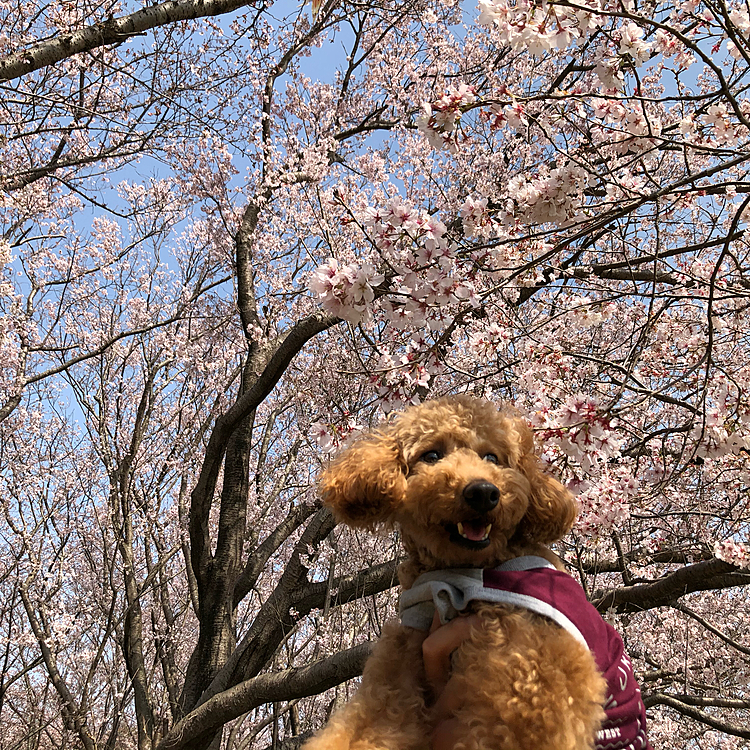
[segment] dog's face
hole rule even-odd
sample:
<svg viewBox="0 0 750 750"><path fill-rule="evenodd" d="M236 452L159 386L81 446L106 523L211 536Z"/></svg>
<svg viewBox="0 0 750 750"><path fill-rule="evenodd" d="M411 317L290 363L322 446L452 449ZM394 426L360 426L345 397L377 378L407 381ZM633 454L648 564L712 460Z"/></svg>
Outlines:
<svg viewBox="0 0 750 750"><path fill-rule="evenodd" d="M499 424L467 425L464 420L452 420L452 424L434 427L412 444L404 447L407 468L406 487L402 501L393 509L393 518L400 524L407 547L411 543L452 565L482 565L503 555L509 538L514 534L529 505L531 490L530 483L518 466L519 453L511 425L505 424L506 430L498 429Z"/></svg>
<svg viewBox="0 0 750 750"><path fill-rule="evenodd" d="M352 526L371 527L384 521L399 524L408 554L429 566L488 567L509 558L509 545L554 542L568 531L575 517L575 507L569 493L558 481L542 473L534 452L532 435L522 420L501 415L491 403L466 397L436 400L409 409L384 431L368 435L343 452L321 476L320 486L324 502L333 509L338 519Z"/></svg>

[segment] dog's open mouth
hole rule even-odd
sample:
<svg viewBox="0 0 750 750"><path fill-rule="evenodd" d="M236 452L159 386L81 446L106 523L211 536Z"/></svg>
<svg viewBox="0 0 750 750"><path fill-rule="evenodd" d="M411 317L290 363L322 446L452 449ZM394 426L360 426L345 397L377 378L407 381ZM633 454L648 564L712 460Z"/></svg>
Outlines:
<svg viewBox="0 0 750 750"><path fill-rule="evenodd" d="M450 541L463 547L474 550L478 550L483 549L490 544L489 534L493 525L481 519L475 519L446 525L450 535Z"/></svg>

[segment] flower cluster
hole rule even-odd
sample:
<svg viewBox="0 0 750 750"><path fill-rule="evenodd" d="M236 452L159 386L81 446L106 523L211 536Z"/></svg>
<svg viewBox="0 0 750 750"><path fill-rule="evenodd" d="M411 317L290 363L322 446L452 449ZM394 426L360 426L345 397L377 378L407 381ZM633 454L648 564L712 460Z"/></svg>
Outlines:
<svg viewBox="0 0 750 750"><path fill-rule="evenodd" d="M593 131L600 142L612 144L615 154L626 154L651 148L662 133L662 124L660 118L648 111L641 103L629 104L624 104L617 101L601 98L594 103L594 114L603 120L603 124L594 127Z"/></svg>
<svg viewBox="0 0 750 750"><path fill-rule="evenodd" d="M386 253L395 253L399 241L403 239L414 241L417 247L415 251L409 249L404 259L408 262L413 251L413 261L420 266L436 260L444 262L449 259L451 250L446 234L447 228L437 217L429 214L425 211L416 209L405 202L401 196L395 196L387 201L383 208L367 207L361 218L363 225L368 228L372 239L379 251Z"/></svg>
<svg viewBox="0 0 750 750"><path fill-rule="evenodd" d="M750 450L750 435L748 431L750 419L742 412L738 421L731 413L734 400L730 395L726 378L718 377L712 381L714 405L706 408L702 420L696 423L691 432L691 438L697 442L696 455L702 458L717 459L727 455L737 455L741 452Z"/></svg>
<svg viewBox="0 0 750 750"><path fill-rule="evenodd" d="M643 29L631 21L623 27L620 31L619 51L620 55L628 57L636 67L640 67L644 63L650 58L652 49L651 45L643 40Z"/></svg>
<svg viewBox="0 0 750 750"><path fill-rule="evenodd" d="M599 49L599 58L595 68L595 72L605 91L615 92L623 90L625 82L624 69L641 67L658 50L650 43L643 40L644 32L642 28L635 23L629 22L619 30L619 44L617 48L617 55L611 56L612 51L605 48ZM663 34L660 40L662 49L668 52L672 52L673 37Z"/></svg>
<svg viewBox="0 0 750 750"><path fill-rule="evenodd" d="M611 303L599 303L587 297L582 295L574 297L571 301L571 309L566 319L579 330L587 329L599 325L615 312L615 306Z"/></svg>
<svg viewBox="0 0 750 750"><path fill-rule="evenodd" d="M524 104L514 99L511 104L504 105L499 103L495 103L490 106L488 114L484 112L483 117L490 122L492 128L497 129L507 125L517 131L521 131L528 125L528 120L526 108Z"/></svg>
<svg viewBox="0 0 750 750"><path fill-rule="evenodd" d="M579 512L576 527L579 533L589 536L596 536L616 528L628 520L631 500L635 497L640 486L633 477L628 466L619 467L607 467L597 481L586 481L574 480L568 485L576 496L579 506Z"/></svg>
<svg viewBox="0 0 750 750"><path fill-rule="evenodd" d="M339 448L355 435L363 430L364 426L358 423L353 416L346 414L343 420L337 422L318 420L311 424L308 433L309 438L322 453L331 453Z"/></svg>
<svg viewBox="0 0 750 750"><path fill-rule="evenodd" d="M415 333L409 341L403 354L382 354L378 362L377 374L374 378L378 389L378 397L384 411L388 412L416 402L415 389L428 387L432 378L442 371L443 367L434 354L423 355L426 343L420 333Z"/></svg>
<svg viewBox="0 0 750 750"><path fill-rule="evenodd" d="M741 568L750 568L750 549L747 544L738 543L730 539L718 541L714 544L714 554L716 558Z"/></svg>
<svg viewBox="0 0 750 750"><path fill-rule="evenodd" d="M0 237L0 268L1 268L10 263L12 259L11 248L10 244L4 239Z"/></svg>
<svg viewBox="0 0 750 750"><path fill-rule="evenodd" d="M524 48L536 56L555 49L565 49L574 41L582 38L600 26L602 22L601 18L597 15L598 7L583 3L576 7L568 7L550 3L539 4L531 0L519 0L515 2L507 0L479 0L480 15L477 22L481 25L493 28L501 41L516 50Z"/></svg>
<svg viewBox="0 0 750 750"><path fill-rule="evenodd" d="M617 424L602 413L601 406L596 398L582 394L568 397L561 406L555 409L537 411L532 420L534 426L541 429L540 437L548 445L557 446L568 459L573 461L586 473L593 473L611 458L619 454L621 439L617 437L614 430Z"/></svg>
<svg viewBox="0 0 750 750"><path fill-rule="evenodd" d="M529 223L553 223L559 225L565 225L577 216L584 190L589 185L590 175L585 168L573 162L568 162L563 165L546 170L535 177L529 178L522 174L517 175L510 180L507 187L507 194L515 203L517 218Z"/></svg>
<svg viewBox="0 0 750 750"><path fill-rule="evenodd" d="M487 326L482 326L480 330L470 333L468 339L468 346L480 362L491 360L501 351L505 350L511 340L512 333L509 329L502 327L494 322Z"/></svg>
<svg viewBox="0 0 750 750"><path fill-rule="evenodd" d="M375 296L374 290L385 278L370 264L356 265L358 264L342 265L334 258L329 258L327 262L317 268L310 278L309 287L319 298L323 307L326 311L347 321L354 325L367 319Z"/></svg>
<svg viewBox="0 0 750 750"><path fill-rule="evenodd" d="M13 286L6 277L11 269L7 268L11 263L13 259L10 243L0 237L0 297L5 296L9 296L13 291ZM0 341L2 341L2 334L0 330ZM2 316L0 316L0 321L2 321Z"/></svg>
<svg viewBox="0 0 750 750"><path fill-rule="evenodd" d="M457 153L459 146L460 121L464 112L476 102L476 92L474 87L462 83L457 86L450 86L443 96L435 102L422 104L422 113L417 119L417 125L420 131L424 133L432 147L438 149L445 147L453 153Z"/></svg>
<svg viewBox="0 0 750 750"><path fill-rule="evenodd" d="M496 235L498 231L498 222L493 219L488 209L488 200L486 197L476 198L469 196L464 202L459 210L459 215L462 220L464 234L468 237L491 237Z"/></svg>

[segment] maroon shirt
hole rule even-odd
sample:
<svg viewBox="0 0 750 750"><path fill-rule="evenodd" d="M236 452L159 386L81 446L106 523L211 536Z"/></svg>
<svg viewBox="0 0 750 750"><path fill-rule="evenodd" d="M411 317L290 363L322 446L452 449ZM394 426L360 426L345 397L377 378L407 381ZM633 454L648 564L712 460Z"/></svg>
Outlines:
<svg viewBox="0 0 750 750"><path fill-rule="evenodd" d="M621 637L613 627L604 621L595 607L588 602L581 586L568 574L550 567L540 567L517 571L490 569L483 571L483 585L489 589L506 591L542 602L560 613L573 624L583 637L608 685L608 692L605 707L606 719L597 734L595 746L597 750L653 750L647 738L645 708Z"/></svg>

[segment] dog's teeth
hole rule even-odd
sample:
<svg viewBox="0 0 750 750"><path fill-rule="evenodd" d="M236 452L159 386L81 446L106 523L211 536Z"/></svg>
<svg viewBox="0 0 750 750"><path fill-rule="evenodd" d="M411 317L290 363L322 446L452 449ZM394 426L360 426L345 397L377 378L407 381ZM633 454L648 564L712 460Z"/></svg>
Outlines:
<svg viewBox="0 0 750 750"><path fill-rule="evenodd" d="M460 536L467 539L474 541L482 541L487 540L491 531L492 525L493 524L489 524L485 527L483 537L479 540L478 540L473 531L471 535L467 534L465 530L462 522L457 522L457 529Z"/></svg>

